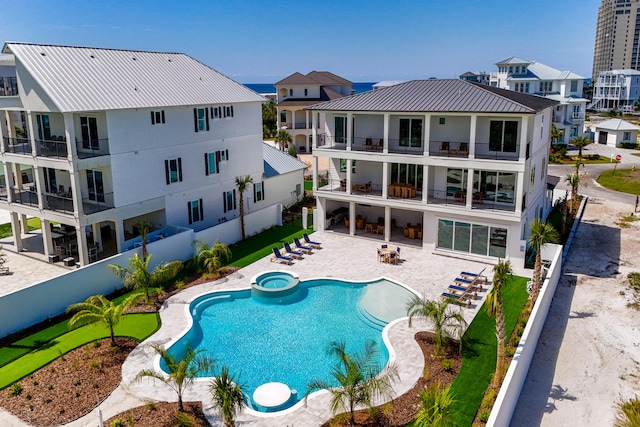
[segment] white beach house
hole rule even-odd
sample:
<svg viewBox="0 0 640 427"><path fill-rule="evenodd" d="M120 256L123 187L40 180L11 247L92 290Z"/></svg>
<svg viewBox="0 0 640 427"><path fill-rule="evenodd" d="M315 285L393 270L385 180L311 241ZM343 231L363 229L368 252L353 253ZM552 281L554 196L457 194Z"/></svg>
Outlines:
<svg viewBox="0 0 640 427"><path fill-rule="evenodd" d="M313 170L317 171L318 160L325 157L329 163L328 177L315 174L313 183L319 217L318 227L356 235L373 235L385 241L400 241L421 246L426 250L493 260L507 257L517 266L524 266L528 223L536 217L545 217L550 208L551 195L547 188L547 170L552 112L558 102L546 98L464 81L431 79L412 81L311 106L306 110L325 113L326 123L314 123Z"/></svg>
<svg viewBox="0 0 640 427"><path fill-rule="evenodd" d="M629 112L634 110L634 104L640 97L640 71L628 69L622 70L602 71L594 83L593 96L593 101L589 107L596 110L617 109Z"/></svg>
<svg viewBox="0 0 640 427"><path fill-rule="evenodd" d="M27 229L26 216L40 218L42 226L42 245L45 255L75 258L82 265L101 257L129 249L142 220L150 222L161 238L180 226L198 231L221 224L238 216L239 196L235 183L235 177L250 175L254 182L246 194L245 209L248 213L279 203L290 204L293 193L301 196L304 164L294 159L281 159L262 143L261 105L265 98L185 54L17 43L8 42L2 50L0 86L0 208L10 212L16 250L21 250ZM277 182L270 188L269 180Z"/></svg>
<svg viewBox="0 0 640 427"><path fill-rule="evenodd" d="M627 121L620 119L611 119L596 123L591 126L591 129L594 133L596 143L614 147L620 147L623 143L634 144L637 142L639 127Z"/></svg>

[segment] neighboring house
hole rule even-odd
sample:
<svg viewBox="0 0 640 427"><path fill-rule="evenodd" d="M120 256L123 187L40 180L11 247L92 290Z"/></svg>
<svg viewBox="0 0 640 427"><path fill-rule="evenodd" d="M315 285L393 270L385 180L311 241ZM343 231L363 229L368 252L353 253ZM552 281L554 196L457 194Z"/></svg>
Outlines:
<svg viewBox="0 0 640 427"><path fill-rule="evenodd" d="M305 75L297 72L283 79L275 84L277 95L277 129L286 129L291 136L293 144L299 153L309 153L311 149L311 130L313 117L309 111L305 111L304 107L324 101L336 99L353 94L352 82L329 72L313 71ZM318 122L323 122L323 118L317 118Z"/></svg>
<svg viewBox="0 0 640 427"><path fill-rule="evenodd" d="M273 147L266 143L263 143L264 173L264 183L268 190L269 199L269 204L281 204L286 207L294 204L304 196L304 172L307 167L306 164L284 152ZM254 202L257 202L256 193L260 188L254 185ZM264 189L261 197L265 197Z"/></svg>
<svg viewBox="0 0 640 427"><path fill-rule="evenodd" d="M638 134L639 127L621 119L610 119L599 123L593 124L591 128L595 135L595 143L616 147L619 147L621 143L636 143Z"/></svg>
<svg viewBox="0 0 640 427"><path fill-rule="evenodd" d="M483 72L479 71L473 72L469 71L459 76L460 79L463 80L489 85L490 83L490 74Z"/></svg>
<svg viewBox="0 0 640 427"><path fill-rule="evenodd" d="M601 72L594 84L593 93L593 101L588 108L598 110L617 109L625 111L633 111L635 103L640 96L640 72L632 69L624 69Z"/></svg>
<svg viewBox="0 0 640 427"><path fill-rule="evenodd" d="M584 123L587 104L589 100L583 97L584 77L569 71L561 71L536 61L529 61L514 56L496 63L499 72L491 73L490 85L492 86L519 92L543 96L558 102L553 113L553 124L558 129L560 136L554 143L569 143L573 138L584 135Z"/></svg>
<svg viewBox="0 0 640 427"><path fill-rule="evenodd" d="M374 90L382 88L387 87L406 82L406 80L386 80L378 82L372 85L372 89Z"/></svg>
<svg viewBox="0 0 640 427"><path fill-rule="evenodd" d="M314 123L313 170L317 170L318 159L327 158L329 163L329 182L321 182L318 175L314 174L314 194L317 198L318 225L320 229L346 230L350 235L364 235L375 232L388 241L411 243L444 254L464 253L485 260L496 261L500 258L509 258L518 268L524 265L528 223L535 218L545 216L551 208L551 196L547 188L547 169L552 110L558 103L545 98L459 80L430 79L413 81L308 107L309 112L324 112L327 121L320 125ZM323 127L326 132L315 132Z"/></svg>
<svg viewBox="0 0 640 427"><path fill-rule="evenodd" d="M98 258L129 249L140 231L138 225L143 220L150 222L161 238L181 227L201 231L239 216L235 177L250 175L254 181L246 195L245 212L250 213L275 204L280 190L289 194L302 184L302 172L295 174L291 168L283 170L288 178L276 175L282 171L277 166L266 173L262 133L261 105L266 99L185 54L31 44L10 42L4 45L3 67L11 57L10 77L3 77L4 92L0 90L0 162L0 208L11 212L11 221L16 250L22 250L27 216L41 218L44 255L73 256L83 265ZM268 164L277 163L277 157L270 154ZM54 221L64 227L52 227Z"/></svg>

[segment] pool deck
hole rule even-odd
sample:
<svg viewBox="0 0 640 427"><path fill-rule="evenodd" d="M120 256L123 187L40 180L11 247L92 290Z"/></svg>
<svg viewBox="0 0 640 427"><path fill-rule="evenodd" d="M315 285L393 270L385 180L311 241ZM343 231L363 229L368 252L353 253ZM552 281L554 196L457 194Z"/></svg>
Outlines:
<svg viewBox="0 0 640 427"><path fill-rule="evenodd" d="M468 258L435 254L430 251L413 246L401 245L401 263L395 265L378 262L376 250L381 241L362 237L350 237L337 233L325 232L313 234L313 240L321 242L323 247L289 265L270 262L271 255L221 280L186 289L168 300L160 311L162 328L133 351L123 366L123 382L100 406L104 420L131 407L141 405L150 400L177 401L175 391L156 380L145 378L138 382L133 381L140 370L154 368L155 353L148 344L153 343L167 344L177 339L189 326L190 318L187 314L188 302L201 294L222 290L248 288L250 280L254 275L269 270L281 270L296 272L302 280L325 277L357 281L372 280L384 277L397 282L430 299L437 299L440 295L461 271L478 272L484 268L486 276L491 277L492 265ZM413 337L416 332L429 328L417 321L410 329L405 318L395 321L386 328L391 346L391 359L397 364L400 381L394 384L395 395L401 395L412 387L423 372L423 359L421 351ZM293 407L278 413L262 414L246 409L236 416L238 424L244 426L278 427L288 425L318 426L333 416L329 409L329 393L321 392L311 396L305 406L303 401ZM197 380L193 387L187 390L184 395L185 401L201 400L208 419L213 426L222 426L223 422L211 404L211 396L208 390L208 380ZM469 308L460 308L469 324L486 298L487 290L487 286ZM98 407L86 416L67 425L69 426L96 426L98 418ZM531 277L531 270L515 269L514 274Z"/></svg>

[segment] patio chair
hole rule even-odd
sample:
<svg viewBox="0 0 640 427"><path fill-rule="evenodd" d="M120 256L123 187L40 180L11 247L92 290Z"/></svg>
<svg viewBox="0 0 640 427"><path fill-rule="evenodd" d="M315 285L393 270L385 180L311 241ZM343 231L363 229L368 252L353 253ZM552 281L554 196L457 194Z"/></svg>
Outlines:
<svg viewBox="0 0 640 427"><path fill-rule="evenodd" d="M302 244L297 237L295 238L294 239L294 244L295 242L296 249L306 254L310 254L312 252L312 248L308 246Z"/></svg>
<svg viewBox="0 0 640 427"><path fill-rule="evenodd" d="M385 253L382 252L381 249L378 248L377 251L377 260L380 262L384 261L386 256Z"/></svg>
<svg viewBox="0 0 640 427"><path fill-rule="evenodd" d="M460 273L461 278L467 279L474 280L480 283L485 284L487 283L487 277L483 275L484 270L485 272L486 267L485 266L478 274L464 271Z"/></svg>
<svg viewBox="0 0 640 427"><path fill-rule="evenodd" d="M467 155L468 153L468 143L466 142L461 142L457 151L458 154L461 155Z"/></svg>
<svg viewBox="0 0 640 427"><path fill-rule="evenodd" d="M482 290L482 286L481 282L476 280L477 279L466 279L458 277L454 280L454 284L468 288Z"/></svg>
<svg viewBox="0 0 640 427"><path fill-rule="evenodd" d="M307 245L315 249L321 249L321 243L310 240L310 239L307 233L303 233L303 237L305 241L306 245Z"/></svg>
<svg viewBox="0 0 640 427"><path fill-rule="evenodd" d="M392 252L386 257L385 261L390 264L393 263L393 264L397 264L398 258L397 254Z"/></svg>
<svg viewBox="0 0 640 427"><path fill-rule="evenodd" d="M440 147L439 150L441 152L446 152L447 154L448 155L450 151L450 146L449 142L442 142Z"/></svg>
<svg viewBox="0 0 640 427"><path fill-rule="evenodd" d="M464 295L460 295L452 294L445 292L441 293L441 298L445 300L449 300L450 301L466 307L467 308L469 308L471 303L470 299L466 296Z"/></svg>
<svg viewBox="0 0 640 427"><path fill-rule="evenodd" d="M283 256L287 256L298 259L302 259L303 253L299 251L293 250L290 246L288 242L284 242L284 248L286 252Z"/></svg>
<svg viewBox="0 0 640 427"><path fill-rule="evenodd" d="M293 259L290 257L284 256L282 255L277 247L273 247L273 251L274 255L270 260L271 262L275 262L275 261L289 265L292 264Z"/></svg>
<svg viewBox="0 0 640 427"><path fill-rule="evenodd" d="M449 293L456 295L466 295L472 298L472 299L476 299L477 293L473 287L469 287L461 286L455 284L451 284L447 289Z"/></svg>

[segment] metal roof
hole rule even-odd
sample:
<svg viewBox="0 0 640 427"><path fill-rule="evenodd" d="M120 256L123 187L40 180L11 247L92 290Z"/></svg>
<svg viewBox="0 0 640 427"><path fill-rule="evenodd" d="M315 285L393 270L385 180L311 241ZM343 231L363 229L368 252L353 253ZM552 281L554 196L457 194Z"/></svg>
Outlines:
<svg viewBox="0 0 640 427"><path fill-rule="evenodd" d="M506 59L498 62L494 65L514 64L527 64L531 62L518 57L513 56Z"/></svg>
<svg viewBox="0 0 640 427"><path fill-rule="evenodd" d="M325 87L320 87L320 98L288 98L278 103L278 107L307 106L313 105L317 103L339 98L345 96L330 89Z"/></svg>
<svg viewBox="0 0 640 427"><path fill-rule="evenodd" d="M557 102L546 98L502 89L458 79L430 79L428 80L415 80L314 105L306 108L312 110L351 111L408 112L465 112L516 113L531 114L541 111L548 107L555 106Z"/></svg>
<svg viewBox="0 0 640 427"><path fill-rule="evenodd" d="M275 176L300 170L307 168L306 164L291 156L287 153L273 147L266 143L263 143L264 175L266 179Z"/></svg>
<svg viewBox="0 0 640 427"><path fill-rule="evenodd" d="M50 97L61 112L88 111L194 105L252 102L263 102L267 100L251 90L185 54L111 49L88 47L79 47L7 42L2 52L13 54Z"/></svg>
<svg viewBox="0 0 640 427"><path fill-rule="evenodd" d="M306 75L296 72L274 84L277 85L352 85L352 82L345 79L332 73L324 71L323 72L315 71L311 71Z"/></svg>
<svg viewBox="0 0 640 427"><path fill-rule="evenodd" d="M636 126L631 123L621 119L611 119L595 124L595 128L600 129L624 131L640 130L640 127Z"/></svg>

